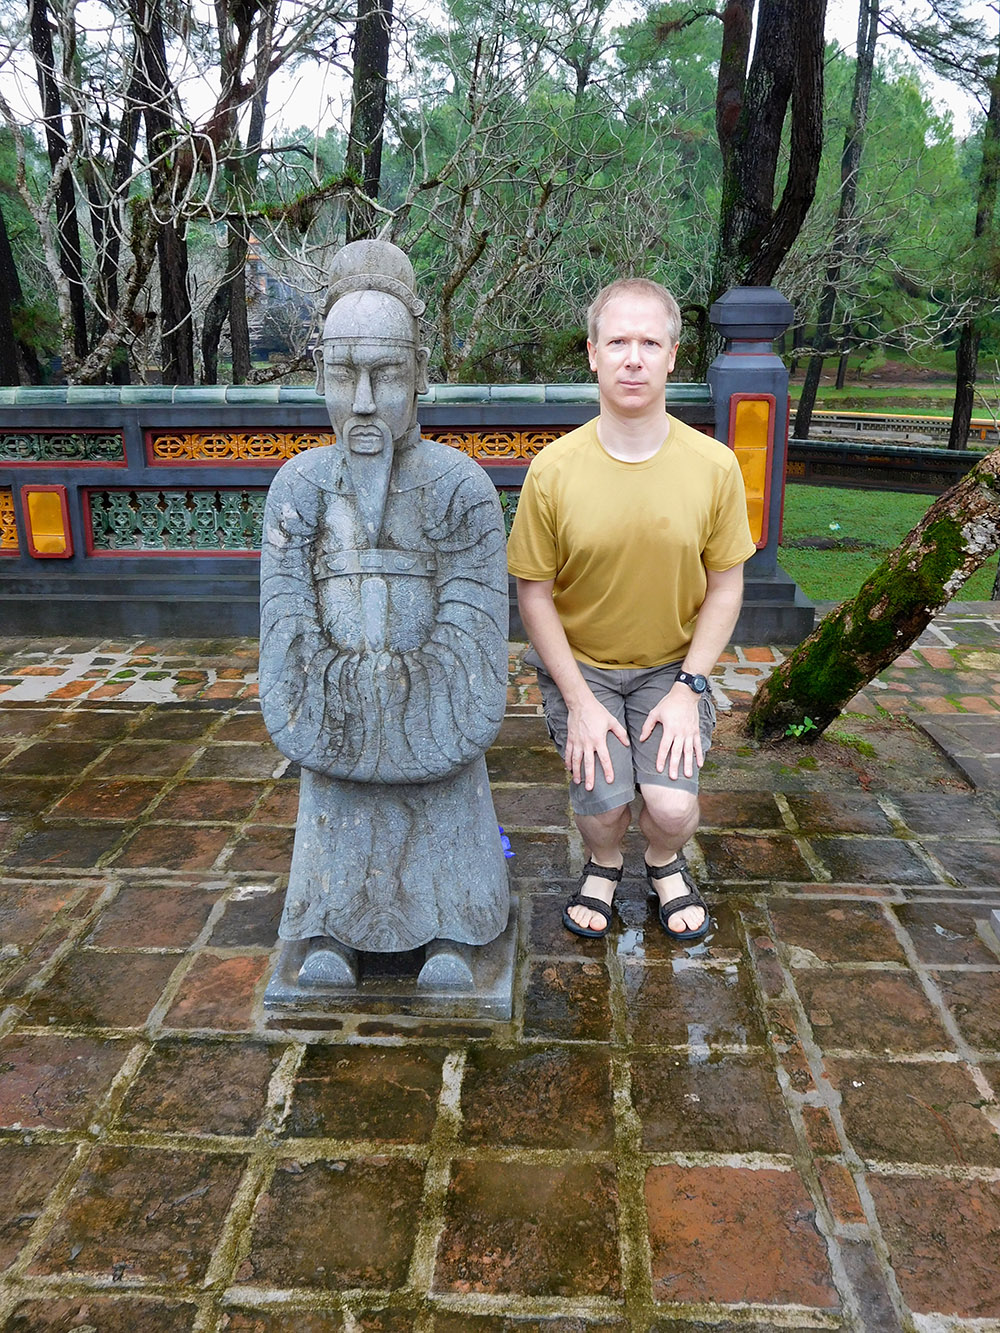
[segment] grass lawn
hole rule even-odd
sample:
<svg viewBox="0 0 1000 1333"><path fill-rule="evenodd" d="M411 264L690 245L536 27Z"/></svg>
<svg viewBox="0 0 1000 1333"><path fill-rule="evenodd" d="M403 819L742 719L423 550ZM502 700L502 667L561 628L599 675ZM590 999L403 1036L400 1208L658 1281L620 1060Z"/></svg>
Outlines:
<svg viewBox="0 0 1000 1333"><path fill-rule="evenodd" d="M933 501L933 496L906 493L857 490L790 484L786 486L782 545L778 557L781 565L811 600L840 602L853 596L869 573L917 523ZM994 556L968 580L958 594L960 600L990 600L998 559Z"/></svg>

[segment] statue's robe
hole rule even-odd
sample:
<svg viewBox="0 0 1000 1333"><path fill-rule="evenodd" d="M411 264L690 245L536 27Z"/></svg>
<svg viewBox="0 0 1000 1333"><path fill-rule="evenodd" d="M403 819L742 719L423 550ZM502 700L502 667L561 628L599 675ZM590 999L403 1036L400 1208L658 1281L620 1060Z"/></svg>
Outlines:
<svg viewBox="0 0 1000 1333"><path fill-rule="evenodd" d="M301 766L300 800L289 886L278 935L287 941L325 936L362 951L406 951L438 938L483 945L506 927L509 904L507 874L483 756L503 720L507 679L507 582L503 520L495 489L479 465L451 447L421 440L395 452L377 548L368 543L345 451L337 446L312 449L284 464L270 488L265 513L261 568L261 705L266 726L279 750Z"/></svg>

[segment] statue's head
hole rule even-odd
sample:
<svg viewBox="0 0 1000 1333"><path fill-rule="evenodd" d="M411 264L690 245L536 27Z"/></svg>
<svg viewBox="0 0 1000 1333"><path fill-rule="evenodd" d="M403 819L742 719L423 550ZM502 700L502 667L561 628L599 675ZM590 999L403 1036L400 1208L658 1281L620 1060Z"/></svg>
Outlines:
<svg viewBox="0 0 1000 1333"><path fill-rule="evenodd" d="M428 349L419 346L418 318L425 307L416 295L413 268L400 248L385 242L366 240L345 245L334 258L326 305L322 345L316 350L317 391L324 395L330 419L339 441L355 453L372 454L381 452L391 442L405 443L417 422L417 396L427 388Z"/></svg>

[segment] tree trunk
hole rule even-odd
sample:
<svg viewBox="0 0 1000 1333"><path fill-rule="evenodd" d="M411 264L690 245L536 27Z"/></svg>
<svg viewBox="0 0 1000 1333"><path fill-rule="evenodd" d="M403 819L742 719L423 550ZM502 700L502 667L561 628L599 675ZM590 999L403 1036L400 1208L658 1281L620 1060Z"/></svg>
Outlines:
<svg viewBox="0 0 1000 1333"><path fill-rule="evenodd" d="M815 336L815 345L798 403L794 432L796 438L808 438L825 353L829 350L832 326L843 262L851 247L851 234L855 211L859 170L866 128L878 29L879 0L861 0L858 20L856 66L849 123L846 129L841 161L841 185L837 219L834 226L832 252L821 297Z"/></svg>
<svg viewBox="0 0 1000 1333"><path fill-rule="evenodd" d="M823 34L826 0L760 0L753 59L741 81L740 61L747 59L746 3L730 0L724 13L724 34L717 95L717 126L723 160L722 200L718 246L712 287L713 299L735 284L768 285L798 234L814 195L822 146ZM776 208L774 199L786 111L791 108L790 152L785 187Z"/></svg>
<svg viewBox="0 0 1000 1333"><path fill-rule="evenodd" d="M0 385L17 385L21 383L13 319L14 308L21 299L20 283L11 249L5 220L0 209Z"/></svg>
<svg viewBox="0 0 1000 1333"><path fill-rule="evenodd" d="M392 0L358 0L357 19L354 38L351 119L345 163L346 170L355 175L368 199L377 200L380 187L390 36L392 20ZM374 212L363 200L351 199L347 207L346 238L347 242L373 237L377 229Z"/></svg>
<svg viewBox="0 0 1000 1333"><path fill-rule="evenodd" d="M849 361L849 349L845 347L838 359L838 364L835 387L838 391L844 389Z"/></svg>
<svg viewBox="0 0 1000 1333"><path fill-rule="evenodd" d="M990 85L990 99L983 135L982 155L978 181L977 208L974 230L975 241L982 243L982 238L991 238L1000 174L1000 40L999 38L997 64ZM963 449L967 448L969 425L971 420L978 366L978 353L983 331L981 319L974 316L963 325L956 353L956 379L952 421L948 442L948 449Z"/></svg>
<svg viewBox="0 0 1000 1333"><path fill-rule="evenodd" d="M947 448L955 450L966 450L973 411L979 351L982 333L978 320L972 318L962 325L959 341L956 350L956 382L952 416Z"/></svg>
<svg viewBox="0 0 1000 1333"><path fill-rule="evenodd" d="M161 0L133 0L133 22L137 44L137 74L142 86L143 112L152 163L150 173L158 213L171 210L174 178L172 155L174 127L171 116L171 87L166 57ZM161 225L157 240L160 293L161 364L163 383L194 384L193 320L188 285L188 260L185 220L172 215Z"/></svg>
<svg viewBox="0 0 1000 1333"><path fill-rule="evenodd" d="M854 599L831 612L758 689L747 720L747 730L760 740L780 740L808 718L814 725L801 739L816 739L839 714L852 697L912 644L937 613L954 597L969 576L1000 548L1000 449L978 462L970 472L932 505L918 525L866 580Z"/></svg>
<svg viewBox="0 0 1000 1333"><path fill-rule="evenodd" d="M69 286L73 350L79 360L86 358L88 348L86 307L82 265L82 253L73 179L66 163L69 147L63 126L61 101L56 76L50 22L46 0L32 0L30 11L30 36L42 106L47 152L53 173L64 163L56 195L56 214L60 264Z"/></svg>

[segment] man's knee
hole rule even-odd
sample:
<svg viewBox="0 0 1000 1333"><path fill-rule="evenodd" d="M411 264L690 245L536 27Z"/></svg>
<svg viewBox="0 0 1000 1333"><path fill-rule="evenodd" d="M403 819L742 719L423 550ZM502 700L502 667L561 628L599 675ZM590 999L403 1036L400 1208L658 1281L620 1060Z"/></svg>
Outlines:
<svg viewBox="0 0 1000 1333"><path fill-rule="evenodd" d="M595 826L611 831L616 829L623 823L627 824L631 817L631 807L627 803L608 810L592 814L576 812L576 821L594 821Z"/></svg>
<svg viewBox="0 0 1000 1333"><path fill-rule="evenodd" d="M650 817L658 826L671 830L685 828L694 822L696 826L699 816L699 804L697 794L683 789L673 788L655 784L641 784L640 789L645 807Z"/></svg>

